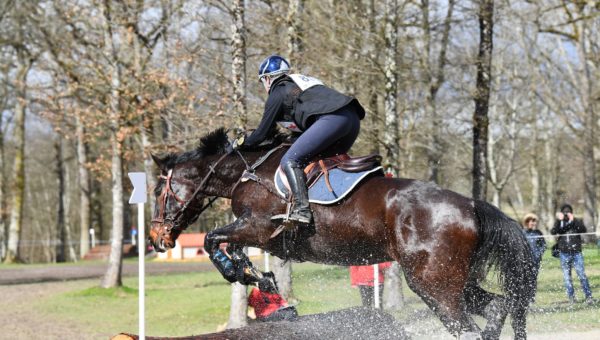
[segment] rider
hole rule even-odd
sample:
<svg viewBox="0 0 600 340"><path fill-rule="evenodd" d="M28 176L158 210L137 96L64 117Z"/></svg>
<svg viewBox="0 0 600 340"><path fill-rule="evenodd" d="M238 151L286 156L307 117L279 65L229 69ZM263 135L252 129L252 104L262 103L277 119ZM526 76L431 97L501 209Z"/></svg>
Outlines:
<svg viewBox="0 0 600 340"><path fill-rule="evenodd" d="M293 196L293 200L288 220L307 225L313 223L313 218L309 203L304 167L317 157L323 158L345 153L350 149L357 137L360 129L360 121L365 117L365 111L356 98L346 95L326 86L318 79L299 74L290 74L290 64L286 59L278 55L270 55L259 66L258 75L268 95L265 105L263 117L257 129L243 142L243 146L254 146L264 141L276 124L301 134L281 159L280 164L288 180Z"/></svg>

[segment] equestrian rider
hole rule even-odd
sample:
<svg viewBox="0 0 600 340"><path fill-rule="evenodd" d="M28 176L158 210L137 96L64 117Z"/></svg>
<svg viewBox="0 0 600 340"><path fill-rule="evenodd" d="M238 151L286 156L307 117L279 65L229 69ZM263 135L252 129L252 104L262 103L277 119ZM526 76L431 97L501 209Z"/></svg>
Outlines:
<svg viewBox="0 0 600 340"><path fill-rule="evenodd" d="M280 55L273 55L266 58L259 66L258 75L268 95L265 105L263 117L257 129L243 142L243 146L255 146L264 141L276 124L301 134L281 159L280 165L286 176L293 195L293 199L288 219L299 224L309 225L313 223L313 218L309 203L304 167L317 158L321 159L348 152L359 134L360 122L365 116L365 111L356 98L342 94L335 90L326 86L318 79L299 74L290 74L290 63Z"/></svg>

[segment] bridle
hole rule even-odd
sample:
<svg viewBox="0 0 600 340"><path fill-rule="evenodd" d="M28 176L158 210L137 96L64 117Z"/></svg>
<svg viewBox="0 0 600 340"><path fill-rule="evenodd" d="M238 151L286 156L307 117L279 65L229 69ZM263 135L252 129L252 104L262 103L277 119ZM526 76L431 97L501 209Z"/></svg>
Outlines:
<svg viewBox="0 0 600 340"><path fill-rule="evenodd" d="M169 169L166 176L161 174L160 178L165 179L166 183L158 199L159 203L159 214L157 218L152 219L151 223L160 223L162 226L167 225L166 231L169 233L173 230L178 231L182 231L183 229L178 222L178 220L188 208L199 211L197 215L193 220L188 221L187 225L191 224L199 217L202 212L212 205L212 204L218 197L211 197L206 204L199 208L195 208L191 203L205 186L205 185L212 174L215 173L215 167L230 153L226 153L221 156L214 164L209 166L209 170L195 190L192 194L189 199L185 200L179 197L172 189L171 184L176 181L194 185L194 182L183 178L173 179L173 169ZM169 197L173 197L182 207L175 213L173 217L166 217L165 213Z"/></svg>

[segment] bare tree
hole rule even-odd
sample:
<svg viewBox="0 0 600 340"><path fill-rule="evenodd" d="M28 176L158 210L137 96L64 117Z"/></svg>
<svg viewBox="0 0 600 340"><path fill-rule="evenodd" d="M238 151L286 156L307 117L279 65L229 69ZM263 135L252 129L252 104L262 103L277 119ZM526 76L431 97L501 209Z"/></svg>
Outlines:
<svg viewBox="0 0 600 340"><path fill-rule="evenodd" d="M76 124L77 155L78 175L78 187L80 203L79 208L79 220L80 242L79 254L82 259L89 251L90 243L91 215L91 187L89 171L87 167L88 157L88 146L85 137L85 128L82 121L81 112L75 116Z"/></svg>
<svg viewBox="0 0 600 340"><path fill-rule="evenodd" d="M6 254L6 242L8 237L6 206L6 201L7 183L5 169L5 145L6 131L7 123L6 125L3 119L0 123L0 261L2 261ZM3 112L8 109L8 97L9 92L8 85L8 76L10 68L7 66L2 68L2 76L0 83L4 85L0 88L0 111ZM0 64L5 65L9 65L8 58L4 53L0 53Z"/></svg>
<svg viewBox="0 0 600 340"><path fill-rule="evenodd" d="M32 65L33 61L25 50L21 49L17 49L18 61L18 67L15 79L16 87L17 101L15 107L14 124L15 154L13 170L14 175L12 191L12 205L9 229L7 251L4 261L6 263L11 263L19 260L19 244L21 236L22 226L22 219L25 179L25 135L26 105L27 101L26 94L26 85L27 76Z"/></svg>
<svg viewBox="0 0 600 340"><path fill-rule="evenodd" d="M123 166L123 136L120 130L123 124L121 111L119 106L120 98L121 74L119 69L116 43L113 30L112 9L112 5L110 0L106 0L102 9L102 25L104 40L104 56L108 62L106 66L108 75L110 80L110 89L108 95L108 106L110 118L111 135L110 137L112 160L111 172L112 182L112 217L111 250L109 258L109 265L100 285L104 288L116 287L122 285L121 275L122 271L124 219Z"/></svg>
<svg viewBox="0 0 600 340"><path fill-rule="evenodd" d="M25 146L26 136L25 132L27 107L29 101L27 97L27 77L40 52L35 50L34 38L32 31L28 30L30 18L37 10L37 2L30 2L23 6L16 6L10 1L3 14L2 23L3 28L0 44L8 46L12 51L16 68L13 83L15 99L13 119L14 123L13 134L15 149L15 156L13 164L12 199L7 247L4 262L11 263L19 260L19 245L21 236L25 187Z"/></svg>
<svg viewBox="0 0 600 340"><path fill-rule="evenodd" d="M288 48L288 57L293 63L297 63L301 61L301 55L303 51L303 35L302 16L304 8L304 0L293 0L289 2L287 18L288 30L287 34Z"/></svg>
<svg viewBox="0 0 600 340"><path fill-rule="evenodd" d="M445 80L445 74L444 70L447 60L446 56L448 47L452 19L454 8L454 0L448 1L448 7L446 16L443 22L442 35L437 58L432 61L433 37L433 29L430 21L429 0L421 0L422 24L424 46L421 63L425 74L426 82L429 86L426 96L426 108L431 119L432 128L429 140L427 151L428 170L429 172L428 179L436 183L440 184L440 160L443 154L442 135L442 118L437 109L437 95Z"/></svg>
<svg viewBox="0 0 600 340"><path fill-rule="evenodd" d="M233 20L232 31L232 80L234 88L233 105L235 112L238 117L237 121L240 127L245 127L247 123L246 100L246 36L245 13L245 0L235 0L231 8L231 15ZM227 328L235 328L245 326L247 322L247 287L238 283L233 283L232 288L230 314Z"/></svg>
<svg viewBox="0 0 600 340"><path fill-rule="evenodd" d="M387 167L386 171L394 176L398 176L399 170L399 150L400 146L397 104L397 94L398 88L396 56L397 52L398 26L398 0L385 0L385 7L384 32L385 39L384 56L385 92L384 98L385 106L385 123L386 129L384 133L384 141L387 152Z"/></svg>

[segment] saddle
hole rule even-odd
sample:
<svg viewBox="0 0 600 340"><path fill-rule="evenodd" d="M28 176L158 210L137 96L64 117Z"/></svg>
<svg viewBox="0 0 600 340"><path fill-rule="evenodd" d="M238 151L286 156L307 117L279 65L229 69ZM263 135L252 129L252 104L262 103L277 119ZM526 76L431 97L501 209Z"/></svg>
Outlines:
<svg viewBox="0 0 600 340"><path fill-rule="evenodd" d="M347 154L342 154L332 157L326 158L310 163L304 170L307 179L306 183L308 188L310 188L318 181L321 176L325 175L325 180L330 191L333 191L329 178L329 171L333 169L338 168L346 172L354 173L367 171L375 168L381 166L382 157L377 154L373 154L365 156L355 157L351 157Z"/></svg>

